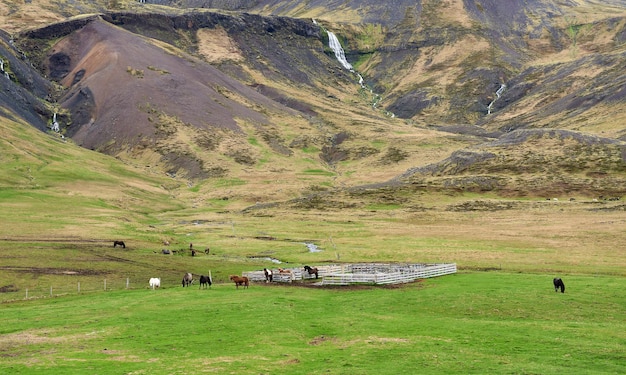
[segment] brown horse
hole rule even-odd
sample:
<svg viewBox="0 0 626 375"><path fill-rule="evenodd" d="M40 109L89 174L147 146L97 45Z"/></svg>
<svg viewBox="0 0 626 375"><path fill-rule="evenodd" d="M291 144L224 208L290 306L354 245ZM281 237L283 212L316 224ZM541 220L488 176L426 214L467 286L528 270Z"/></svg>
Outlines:
<svg viewBox="0 0 626 375"><path fill-rule="evenodd" d="M124 242L122 241L115 241L114 240L113 245L114 248L118 246L118 245L122 247L123 248L125 248L126 247Z"/></svg>
<svg viewBox="0 0 626 375"><path fill-rule="evenodd" d="M313 268L307 265L305 265L304 268L304 270L308 272L309 275L313 275L314 274L316 279L318 279L318 272L319 272L317 268Z"/></svg>
<svg viewBox="0 0 626 375"><path fill-rule="evenodd" d="M240 285L241 285L245 288L248 288L249 284L249 280L248 277L242 276L244 277L240 277L236 275L230 275L230 280L234 282L236 286L237 290Z"/></svg>

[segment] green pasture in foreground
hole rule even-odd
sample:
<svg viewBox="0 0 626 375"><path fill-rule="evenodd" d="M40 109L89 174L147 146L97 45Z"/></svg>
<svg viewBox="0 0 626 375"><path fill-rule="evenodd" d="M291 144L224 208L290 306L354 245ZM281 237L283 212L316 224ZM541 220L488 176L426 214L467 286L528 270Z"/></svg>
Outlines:
<svg viewBox="0 0 626 375"><path fill-rule="evenodd" d="M603 276L572 276L566 280L566 294L554 293L549 275L493 272L474 272L429 279L399 287L327 288L256 284L245 290L236 290L232 284L215 284L211 290L175 287L158 290L137 290L105 292L0 304L0 373L15 374L194 374L200 373L241 374L399 374L403 373L548 374L626 374L626 281L623 277Z"/></svg>

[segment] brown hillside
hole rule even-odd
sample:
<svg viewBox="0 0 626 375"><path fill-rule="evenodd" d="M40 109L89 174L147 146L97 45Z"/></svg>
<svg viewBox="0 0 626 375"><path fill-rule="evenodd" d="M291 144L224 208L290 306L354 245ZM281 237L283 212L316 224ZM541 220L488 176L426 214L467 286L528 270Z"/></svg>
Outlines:
<svg viewBox="0 0 626 375"><path fill-rule="evenodd" d="M202 130L211 131L217 129L242 132L236 121L266 122L266 118L250 107L287 111L284 107L268 99L254 90L237 82L206 63L183 54L170 46L158 46L143 38L100 20L96 20L59 42L50 50L50 76L62 75L61 83L70 89L61 100L63 106L72 111L74 120L70 134L75 141L88 148L120 148L127 142L131 145L150 141L160 132L168 133L168 129L158 129L156 116L167 116ZM249 108L232 100L225 95L238 95L249 99ZM111 134L114 142L110 143Z"/></svg>

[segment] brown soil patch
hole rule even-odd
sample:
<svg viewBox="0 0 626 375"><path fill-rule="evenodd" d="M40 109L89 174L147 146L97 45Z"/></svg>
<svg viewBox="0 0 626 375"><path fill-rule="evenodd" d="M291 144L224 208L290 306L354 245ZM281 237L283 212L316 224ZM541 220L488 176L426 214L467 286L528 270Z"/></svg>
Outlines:
<svg viewBox="0 0 626 375"><path fill-rule="evenodd" d="M201 29L197 30L198 46L199 53L208 61L212 63L220 62L225 60L240 61L245 60L236 43L229 37L227 32L221 27L217 27L213 29Z"/></svg>
<svg viewBox="0 0 626 375"><path fill-rule="evenodd" d="M73 270L55 268L37 267L21 267L1 266L0 270L8 271L21 272L31 274L37 274L41 275L45 274L52 275L75 275L79 276L92 275L96 275L105 274L105 272L96 271L87 269ZM4 292L1 290L7 287L0 288L0 292Z"/></svg>

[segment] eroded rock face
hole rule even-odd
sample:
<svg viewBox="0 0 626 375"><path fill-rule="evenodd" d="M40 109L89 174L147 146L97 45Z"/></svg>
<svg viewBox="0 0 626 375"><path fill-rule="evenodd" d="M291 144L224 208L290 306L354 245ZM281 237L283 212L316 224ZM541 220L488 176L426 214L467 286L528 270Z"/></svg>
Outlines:
<svg viewBox="0 0 626 375"><path fill-rule="evenodd" d="M57 52L50 56L48 60L49 64L48 63L49 76L51 79L59 81L66 77L71 70L71 60L70 56L63 52Z"/></svg>
<svg viewBox="0 0 626 375"><path fill-rule="evenodd" d="M44 132L47 128L47 122L53 115L52 111L45 106L45 101L54 91L53 85L31 66L30 61L16 45L12 37L6 33L0 30L0 57L4 70L0 76L1 83L0 98L0 107L9 109L12 113L10 114L5 111L1 111L0 115L14 119L22 119Z"/></svg>

